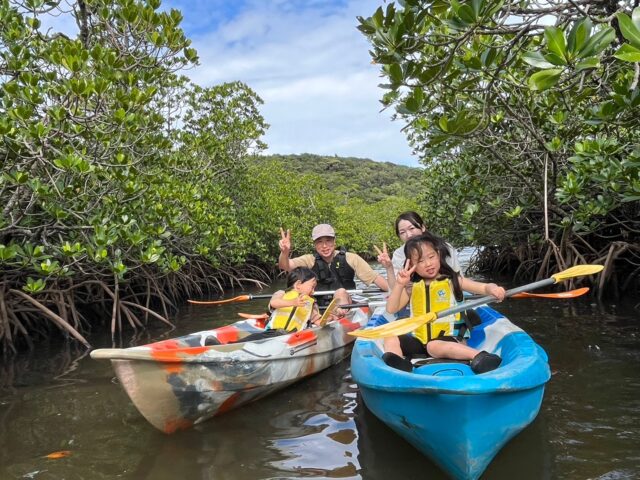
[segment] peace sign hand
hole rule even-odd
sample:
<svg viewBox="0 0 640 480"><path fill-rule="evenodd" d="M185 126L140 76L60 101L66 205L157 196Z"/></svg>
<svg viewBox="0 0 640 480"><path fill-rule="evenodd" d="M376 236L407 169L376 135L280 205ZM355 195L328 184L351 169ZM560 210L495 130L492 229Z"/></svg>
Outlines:
<svg viewBox="0 0 640 480"><path fill-rule="evenodd" d="M374 244L374 248L378 254L377 260L380 264L386 268L390 268L392 266L392 262L390 257L388 253L386 242L383 242L383 249L381 250L375 245Z"/></svg>
<svg viewBox="0 0 640 480"><path fill-rule="evenodd" d="M281 238L279 242L279 247L281 252L288 255L291 249L291 238L290 231L288 228L285 232L281 226L280 228Z"/></svg>
<svg viewBox="0 0 640 480"><path fill-rule="evenodd" d="M412 274L415 273L416 265L410 267L410 260L407 259L404 268L397 274L396 283L405 287L410 283Z"/></svg>

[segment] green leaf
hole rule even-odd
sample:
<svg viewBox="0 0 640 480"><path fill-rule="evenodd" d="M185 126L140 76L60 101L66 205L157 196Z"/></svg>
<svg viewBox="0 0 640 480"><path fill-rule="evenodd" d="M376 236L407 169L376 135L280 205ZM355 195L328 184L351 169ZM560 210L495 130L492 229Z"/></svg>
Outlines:
<svg viewBox="0 0 640 480"><path fill-rule="evenodd" d="M615 30L609 26L605 26L604 28L587 40L582 49L577 53L580 58L590 57L598 54L606 48L615 38Z"/></svg>
<svg viewBox="0 0 640 480"><path fill-rule="evenodd" d="M629 16L621 12L617 12L616 16L622 34L634 47L640 48L640 29L634 23Z"/></svg>
<svg viewBox="0 0 640 480"><path fill-rule="evenodd" d="M16 257L17 253L17 252L14 246L11 245L7 246L3 245L5 244L0 244L0 262L10 260Z"/></svg>
<svg viewBox="0 0 640 480"><path fill-rule="evenodd" d="M380 6L376 11L372 17L372 19L373 23L376 28L377 29L381 29L383 25L384 16L384 12Z"/></svg>
<svg viewBox="0 0 640 480"><path fill-rule="evenodd" d="M446 116L443 116L439 118L438 123L439 126L442 131L446 133L449 131L448 124L448 120Z"/></svg>
<svg viewBox="0 0 640 480"><path fill-rule="evenodd" d="M553 86L557 83L560 78L563 69L549 69L534 73L529 79L528 83L530 89L536 91L540 91L545 90Z"/></svg>
<svg viewBox="0 0 640 480"><path fill-rule="evenodd" d="M35 280L29 276L27 279L27 284L22 287L25 292L32 293L36 293L43 290L46 286L45 281L41 278Z"/></svg>
<svg viewBox="0 0 640 480"><path fill-rule="evenodd" d="M636 28L640 30L640 7L636 7L632 12L632 21Z"/></svg>
<svg viewBox="0 0 640 480"><path fill-rule="evenodd" d="M577 63L575 67L576 72L582 71L584 70L597 68L600 66L600 62L599 57L593 57L585 58L585 59Z"/></svg>
<svg viewBox="0 0 640 480"><path fill-rule="evenodd" d="M547 47L551 53L553 53L560 58L565 59L565 64L567 58L566 45L566 41L564 36L564 32L560 29L556 27L546 27L544 33L546 41Z"/></svg>
<svg viewBox="0 0 640 480"><path fill-rule="evenodd" d="M567 48L569 52L576 53L581 50L591 34L592 24L591 20L587 17L575 23L568 37Z"/></svg>
<svg viewBox="0 0 640 480"><path fill-rule="evenodd" d="M467 24L472 24L476 22L477 18L474 10L471 5L467 4L463 4L456 12L461 21Z"/></svg>
<svg viewBox="0 0 640 480"><path fill-rule="evenodd" d="M538 68L545 68L543 69L553 68L554 64L550 63L542 54L541 52L537 51L535 52L527 52L523 54L522 59L528 64Z"/></svg>
<svg viewBox="0 0 640 480"><path fill-rule="evenodd" d="M396 63L393 64L388 67L389 75L389 76L391 80L394 84L401 84L403 80L403 76L402 69L400 65Z"/></svg>
<svg viewBox="0 0 640 480"><path fill-rule="evenodd" d="M640 62L640 49L633 46L629 44L623 44L617 51L614 55L614 57L627 62Z"/></svg>
<svg viewBox="0 0 640 480"><path fill-rule="evenodd" d="M486 67L491 66L493 63L497 55L497 49L493 48L488 48L482 52L481 57L482 64Z"/></svg>

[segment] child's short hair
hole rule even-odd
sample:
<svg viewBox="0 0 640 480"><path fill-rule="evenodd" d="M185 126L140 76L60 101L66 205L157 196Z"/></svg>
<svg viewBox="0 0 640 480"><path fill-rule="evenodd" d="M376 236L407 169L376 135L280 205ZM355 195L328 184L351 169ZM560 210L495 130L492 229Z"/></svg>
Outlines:
<svg viewBox="0 0 640 480"><path fill-rule="evenodd" d="M298 280L302 283L312 279L318 279L314 271L307 267L297 267L290 271L287 277L287 288L291 288Z"/></svg>

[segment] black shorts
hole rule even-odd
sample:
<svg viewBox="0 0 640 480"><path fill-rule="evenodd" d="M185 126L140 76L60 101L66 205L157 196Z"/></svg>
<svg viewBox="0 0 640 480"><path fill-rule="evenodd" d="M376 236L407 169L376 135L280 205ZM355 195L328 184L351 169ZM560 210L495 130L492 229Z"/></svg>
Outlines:
<svg viewBox="0 0 640 480"><path fill-rule="evenodd" d="M416 337L410 334L405 334L400 336L399 335L400 346L404 356L411 358L414 356L425 356L430 357L424 344ZM460 341L457 337L443 336L433 340L439 340L460 343Z"/></svg>
<svg viewBox="0 0 640 480"><path fill-rule="evenodd" d="M315 296L316 300L316 303L320 309L328 306L331 302L333 300L333 296L334 295L331 294L327 295Z"/></svg>

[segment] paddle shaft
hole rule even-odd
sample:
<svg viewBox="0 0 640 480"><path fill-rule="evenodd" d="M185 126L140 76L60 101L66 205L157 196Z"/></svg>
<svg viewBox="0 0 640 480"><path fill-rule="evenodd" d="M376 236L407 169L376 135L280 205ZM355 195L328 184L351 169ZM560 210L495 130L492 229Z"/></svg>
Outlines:
<svg viewBox="0 0 640 480"><path fill-rule="evenodd" d="M540 293L522 292L514 294L511 298L516 298L518 299L527 298L560 299L570 299L575 298L581 296L585 294L589 291L589 287L583 287L576 289L562 292L554 293ZM473 300L482 297L479 295L472 295L464 298L468 300Z"/></svg>
<svg viewBox="0 0 640 480"><path fill-rule="evenodd" d="M496 302L497 298L491 295L487 295L473 300L467 301L461 304L436 313L436 318L440 318L461 312L470 308L490 303ZM556 283L555 278L549 278L511 289L506 291L505 297L510 297L518 293L519 293L554 284Z"/></svg>
<svg viewBox="0 0 640 480"><path fill-rule="evenodd" d="M193 300L191 299L187 300L189 303L197 305L220 305L232 303L243 302L255 299L264 299L271 298L273 294L244 294L239 296L222 300L204 301ZM363 294L378 293L382 291L377 288L373 289L361 289L345 290L350 294ZM322 291L314 292L313 296L326 296L335 294L335 289L330 291Z"/></svg>
<svg viewBox="0 0 640 480"><path fill-rule="evenodd" d="M378 293L382 290L375 288L377 289L361 289L345 290L350 294L365 294ZM320 296L326 296L335 294L336 292L334 289L329 291L316 291L311 295L315 297ZM253 295L249 294L249 299L256 299L271 298L273 294L267 294Z"/></svg>
<svg viewBox="0 0 640 480"><path fill-rule="evenodd" d="M386 300L382 300L384 301L374 301L362 303L356 303L340 305L339 304L338 308L345 309L350 309L364 307L368 307L375 308L381 306L385 306L386 304Z"/></svg>
<svg viewBox="0 0 640 480"><path fill-rule="evenodd" d="M557 293L539 294L535 294L528 292L517 292L512 294L511 297L520 299L523 298L530 298L569 299L581 296L588 292L590 288L586 287L584 288ZM363 307L377 307L386 305L386 300L381 301L374 301L341 305L337 308L348 309ZM466 297L468 301L487 297L478 295L474 295L472 296Z"/></svg>

